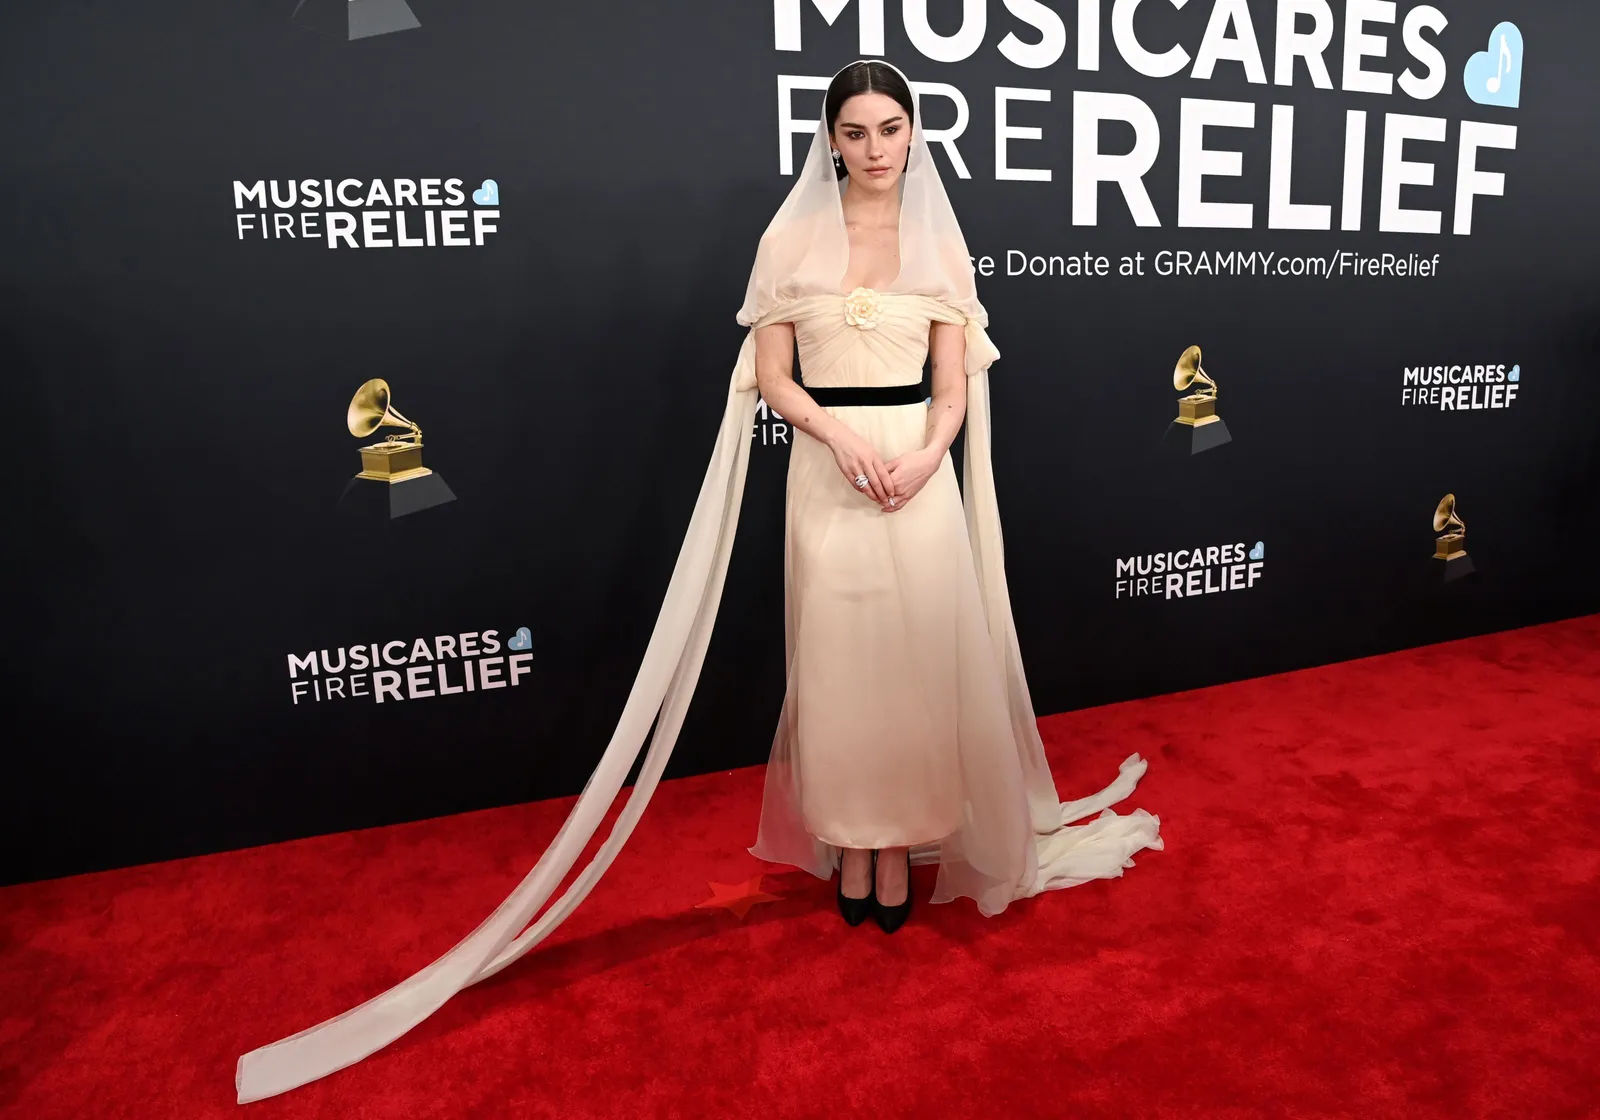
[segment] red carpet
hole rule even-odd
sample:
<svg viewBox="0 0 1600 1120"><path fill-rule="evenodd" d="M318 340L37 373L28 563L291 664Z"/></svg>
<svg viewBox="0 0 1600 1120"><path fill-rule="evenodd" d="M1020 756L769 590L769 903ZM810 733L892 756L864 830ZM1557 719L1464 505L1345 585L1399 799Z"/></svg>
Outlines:
<svg viewBox="0 0 1600 1120"><path fill-rule="evenodd" d="M764 869L748 854L759 802L759 767L667 783L610 875L550 943L494 979L467 991L394 1046L323 1081L243 1109L233 1103L235 1056L367 999L442 953L492 909L543 849L570 802L541 803L0 890L0 1114L29 1118L176 1117L792 1117L1591 1117L1600 1115L1595 1056L1600 1050L1600 615L1261 679L1061 715L1042 721L1065 797L1097 789L1132 750L1151 758L1151 770L1130 802L1161 815L1167 850L1142 853L1124 878L1046 894L987 921L968 903L918 907L898 935L842 924L828 885L793 870L767 875L759 886L780 898L736 914L694 905ZM916 888L925 897L933 869L917 869Z"/></svg>

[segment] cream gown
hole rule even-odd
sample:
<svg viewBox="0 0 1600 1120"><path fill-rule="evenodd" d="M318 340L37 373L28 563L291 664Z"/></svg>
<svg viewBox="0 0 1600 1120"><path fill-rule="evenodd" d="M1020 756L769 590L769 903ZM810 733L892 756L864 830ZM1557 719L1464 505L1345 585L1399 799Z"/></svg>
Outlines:
<svg viewBox="0 0 1600 1120"><path fill-rule="evenodd" d="M971 896L990 915L1017 897L1121 873L1139 848L1160 846L1158 819L1140 809L1125 817L1108 808L1129 795L1148 764L1131 754L1110 786L1072 803L1059 803L1039 737L1012 624L989 456L987 367L997 354L981 325L945 300L912 293L872 292L870 322L849 322L844 294L806 295L776 308L753 325L793 322L804 383L813 386L881 386L919 382L933 321L964 326L967 351L966 496L962 496L949 455L903 510L887 513L843 477L826 445L796 431L787 480L785 569L787 686L769 758L754 856L829 877L841 847L913 846L913 862L940 864L933 902ZM829 407L828 411L869 441L885 461L926 444L927 406L911 405ZM753 346L747 344L742 382L753 387Z"/></svg>
<svg viewBox="0 0 1600 1120"><path fill-rule="evenodd" d="M959 563L967 535L954 465L947 451L935 473L903 509L890 513L843 477L829 448L805 433L796 430L787 479L785 533L787 716L780 730L793 736L794 774L806 830L826 844L879 849L937 841L956 830L962 818L963 784L958 754L957 727L962 680L956 614L959 597L978 592L970 561ZM920 297L877 293L878 316L869 330L846 322L842 297L810 300L794 323L803 381L810 386L886 386L920 382L933 318ZM918 404L832 406L825 410L867 440L885 462L926 445L928 405Z"/></svg>

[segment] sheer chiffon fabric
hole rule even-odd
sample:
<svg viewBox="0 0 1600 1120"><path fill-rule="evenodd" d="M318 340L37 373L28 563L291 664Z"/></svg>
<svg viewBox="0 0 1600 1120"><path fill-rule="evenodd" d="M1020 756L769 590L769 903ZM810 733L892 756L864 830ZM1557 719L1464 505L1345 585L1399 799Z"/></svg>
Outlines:
<svg viewBox="0 0 1600 1120"><path fill-rule="evenodd" d="M565 822L535 866L491 915L434 962L359 1006L241 1056L235 1073L240 1103L276 1095L359 1061L418 1025L457 992L502 970L538 945L585 899L628 839L654 792L682 726L714 625L741 506L757 400L754 329L767 323L791 322L844 297L838 288L848 264L848 240L825 127L820 122L800 176L763 236L738 320L749 328L735 362L713 451L654 629L613 736ZM1063 805L1057 798L1028 696L1004 575L1001 533L990 462L989 365L999 356L987 335L966 246L922 136L919 113L901 191L901 275L883 293L896 313L964 326L968 378L962 507L967 539L950 543L957 585L968 589L927 619L908 621L907 638L932 625L955 635L960 686L953 706L962 791L953 832L913 848L913 863L939 863L934 902L971 896L985 915L999 913L1015 898L1124 872L1136 850L1161 847L1158 819L1140 809L1124 817L1108 807L1129 796L1147 764L1130 754L1113 782L1089 797ZM754 854L829 877L839 850L806 830L793 748L798 697L789 689L775 734ZM639 775L610 833L563 894L551 901L615 799L649 737ZM794 674L797 624L786 622L786 648ZM943 809L930 830L946 828Z"/></svg>

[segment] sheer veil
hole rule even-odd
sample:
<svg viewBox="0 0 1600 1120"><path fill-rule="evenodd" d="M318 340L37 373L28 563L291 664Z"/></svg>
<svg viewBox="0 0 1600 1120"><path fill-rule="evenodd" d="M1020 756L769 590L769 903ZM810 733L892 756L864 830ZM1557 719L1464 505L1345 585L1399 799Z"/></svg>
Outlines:
<svg viewBox="0 0 1600 1120"><path fill-rule="evenodd" d="M837 293L848 263L849 245L825 121L819 123L799 177L762 236L737 320L748 328L735 363L710 461L652 634L614 733L570 813L538 862L493 913L439 958L397 985L350 1010L239 1057L235 1076L239 1103L273 1096L353 1064L395 1040L437 1010L455 993L502 970L539 944L582 902L626 842L652 796L679 734L710 640L738 522L756 405L754 328L783 318L797 300ZM1162 847L1158 819L1140 809L1122 817L1108 807L1129 796L1147 764L1135 754L1125 759L1114 782L1091 796L1064 805L1058 800L1029 698L1005 580L999 518L990 461L989 366L999 355L989 339L965 242L923 134L919 104L901 190L901 272L889 290L927 297L931 316L966 326L968 387L962 497L984 609L978 630L986 635L1007 730L988 738L1004 749L984 759L966 827L943 842L914 849L913 862L941 865L934 901L971 896L986 915L1042 890L1121 875L1136 850ZM804 835L769 780L755 853L827 877L837 853ZM551 900L602 822L643 748L646 753L637 779L609 835L561 896Z"/></svg>
<svg viewBox="0 0 1600 1120"><path fill-rule="evenodd" d="M835 173L826 121L819 121L798 179L763 234L737 321L753 326L776 310L803 296L837 291L849 264L849 243L841 200L845 184ZM900 273L887 290L929 296L986 325L988 320L976 296L975 275L961 230L923 134L920 101L913 86L914 119L906 169L900 179ZM883 60L874 60L894 70L904 79L904 74Z"/></svg>

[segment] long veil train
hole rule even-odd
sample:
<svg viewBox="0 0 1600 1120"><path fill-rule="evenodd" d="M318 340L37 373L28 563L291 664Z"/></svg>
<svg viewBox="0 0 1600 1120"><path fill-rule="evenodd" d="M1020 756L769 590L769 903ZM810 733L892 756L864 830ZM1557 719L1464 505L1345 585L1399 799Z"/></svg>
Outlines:
<svg viewBox="0 0 1600 1120"><path fill-rule="evenodd" d="M273 1096L353 1064L395 1040L437 1010L455 993L502 970L539 944L584 900L626 842L654 792L680 731L712 633L741 507L757 399L754 328L783 314L784 305L843 276L839 237L844 232L825 123L819 122L804 169L764 236L739 320L749 328L735 363L713 452L648 645L615 731L568 817L533 869L480 925L425 968L355 1008L239 1057L235 1074L239 1103ZM989 340L965 245L922 134L919 112L914 127L902 197L902 275L911 290L937 299L966 325L968 379L963 504L996 662L1005 681L1025 802L1014 807L1034 834L1025 872L997 896L978 899L982 912L995 913L1011 899L1121 873L1138 849L1162 847L1158 819L1140 809L1122 817L1108 807L1130 795L1147 765L1137 754L1127 757L1114 781L1096 794L1064 805L1058 800L1031 708L1004 575L1002 541L990 459L989 365L999 355ZM608 837L563 894L540 913L595 834L649 736L650 740L638 778ZM832 854L819 846L804 863L814 873L825 874ZM937 845L916 849L914 863L939 860Z"/></svg>

